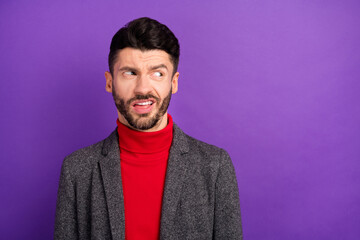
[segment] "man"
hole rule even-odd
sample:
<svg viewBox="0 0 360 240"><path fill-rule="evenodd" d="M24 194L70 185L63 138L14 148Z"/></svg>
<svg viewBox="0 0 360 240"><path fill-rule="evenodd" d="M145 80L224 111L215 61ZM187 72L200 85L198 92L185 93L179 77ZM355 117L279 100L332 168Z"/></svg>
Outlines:
<svg viewBox="0 0 360 240"><path fill-rule="evenodd" d="M167 110L172 94L177 93L179 74L177 70L179 58L179 43L173 33L164 25L152 19L140 18L129 23L115 34L111 43L109 57L109 72L105 72L106 84L106 91L112 93L118 113L117 128L108 138L91 146L78 150L65 158L62 168L58 193L55 232L55 239L172 239L242 239L239 199L236 177L232 163L228 155L224 150L191 138L176 126Z"/></svg>

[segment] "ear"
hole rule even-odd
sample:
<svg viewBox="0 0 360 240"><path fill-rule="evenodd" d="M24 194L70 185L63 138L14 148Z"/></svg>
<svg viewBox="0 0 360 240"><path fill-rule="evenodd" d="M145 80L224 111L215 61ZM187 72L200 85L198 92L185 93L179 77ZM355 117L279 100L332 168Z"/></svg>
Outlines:
<svg viewBox="0 0 360 240"><path fill-rule="evenodd" d="M112 83L113 79L111 73L107 71L105 73L106 82L106 86L105 87L106 91L112 93Z"/></svg>
<svg viewBox="0 0 360 240"><path fill-rule="evenodd" d="M178 90L178 84L179 72L176 72L173 77L171 82L172 86L172 94L175 94Z"/></svg>

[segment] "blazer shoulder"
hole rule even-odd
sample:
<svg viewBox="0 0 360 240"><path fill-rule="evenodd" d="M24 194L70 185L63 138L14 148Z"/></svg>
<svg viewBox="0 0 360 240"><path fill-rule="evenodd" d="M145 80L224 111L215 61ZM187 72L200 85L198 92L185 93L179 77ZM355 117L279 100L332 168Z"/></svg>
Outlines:
<svg viewBox="0 0 360 240"><path fill-rule="evenodd" d="M220 156L228 155L227 151L222 148L216 146L197 139L186 134L187 139L190 147L190 152L198 152L204 155L213 156L219 157Z"/></svg>
<svg viewBox="0 0 360 240"><path fill-rule="evenodd" d="M189 147L189 154L201 164L205 164L206 165L210 164L212 167L217 166L216 168L220 167L221 165L225 165L232 164L231 158L226 150L222 148L216 146L197 139L186 134L185 134Z"/></svg>
<svg viewBox="0 0 360 240"><path fill-rule="evenodd" d="M85 170L91 168L95 164L101 159L104 157L103 153L104 145L110 141L113 141L115 133L115 131L114 131L106 138L96 143L86 147L77 150L66 156L63 162L63 168L64 168L76 175L77 173Z"/></svg>

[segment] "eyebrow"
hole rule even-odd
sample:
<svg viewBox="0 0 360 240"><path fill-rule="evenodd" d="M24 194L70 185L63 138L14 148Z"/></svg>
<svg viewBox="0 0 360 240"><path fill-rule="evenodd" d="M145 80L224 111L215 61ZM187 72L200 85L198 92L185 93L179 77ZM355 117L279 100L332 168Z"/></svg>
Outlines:
<svg viewBox="0 0 360 240"><path fill-rule="evenodd" d="M118 71L131 71L135 72L139 70L138 69L131 67L126 66L119 68Z"/></svg>
<svg viewBox="0 0 360 240"><path fill-rule="evenodd" d="M158 65L152 66L151 65L150 70L153 70L161 68L166 68L164 69L168 70L167 66L164 64L160 64Z"/></svg>
<svg viewBox="0 0 360 240"><path fill-rule="evenodd" d="M119 68L118 71L130 71L137 72L138 70L137 68L126 66ZM167 66L164 64L160 64L158 65L152 66L148 69L153 70L161 68L166 68L164 69L168 70Z"/></svg>

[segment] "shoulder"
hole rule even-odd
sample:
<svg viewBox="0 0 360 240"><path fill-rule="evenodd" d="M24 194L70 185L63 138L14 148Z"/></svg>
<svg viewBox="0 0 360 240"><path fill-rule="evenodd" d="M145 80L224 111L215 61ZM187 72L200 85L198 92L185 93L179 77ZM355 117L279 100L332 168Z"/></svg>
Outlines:
<svg viewBox="0 0 360 240"><path fill-rule="evenodd" d="M194 190L194 192L201 192L205 185L210 195L216 190L218 189L231 187L236 195L237 183L235 169L229 155L226 150L211 144L201 141L186 134L181 129L175 129L175 138L174 136L175 144L177 149L182 149L180 157L177 158L177 162L180 166L182 164L186 166L187 175L186 182L187 182L186 189L190 189L189 194Z"/></svg>
<svg viewBox="0 0 360 240"><path fill-rule="evenodd" d="M113 140L115 134L116 136L116 131L113 131L108 137L96 143L86 147L77 150L66 156L64 160L62 165L63 171L66 171L70 173L70 175L77 175L92 169L104 156L103 152L105 143Z"/></svg>
<svg viewBox="0 0 360 240"><path fill-rule="evenodd" d="M209 165L210 164L214 167L218 167L224 164L231 164L231 160L227 151L222 148L216 146L197 139L183 132L178 126L174 124L175 135L181 136L177 137L176 141L181 143L179 145L187 146L183 147L191 157L193 159L197 160L198 163Z"/></svg>
<svg viewBox="0 0 360 240"><path fill-rule="evenodd" d="M194 153L198 153L207 156L212 156L221 157L225 154L227 154L227 153L224 149L197 139L186 134L189 146L189 152Z"/></svg>

